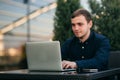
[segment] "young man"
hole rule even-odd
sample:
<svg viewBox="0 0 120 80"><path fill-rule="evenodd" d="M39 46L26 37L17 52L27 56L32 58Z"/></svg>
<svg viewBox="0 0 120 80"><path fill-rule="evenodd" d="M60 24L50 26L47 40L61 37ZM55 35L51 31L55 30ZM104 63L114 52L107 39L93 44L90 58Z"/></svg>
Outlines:
<svg viewBox="0 0 120 80"><path fill-rule="evenodd" d="M63 44L61 49L62 55L62 67L65 68L75 68L73 69L80 68L85 68L89 69L93 68L94 69L103 70L107 69L108 61L109 52L110 48L109 40L104 36L96 33L94 31L90 30L92 26L93 25L91 16L89 12L87 10L83 9L78 9L80 10L77 10L73 13L71 18L72 30L75 36L69 39Z"/></svg>

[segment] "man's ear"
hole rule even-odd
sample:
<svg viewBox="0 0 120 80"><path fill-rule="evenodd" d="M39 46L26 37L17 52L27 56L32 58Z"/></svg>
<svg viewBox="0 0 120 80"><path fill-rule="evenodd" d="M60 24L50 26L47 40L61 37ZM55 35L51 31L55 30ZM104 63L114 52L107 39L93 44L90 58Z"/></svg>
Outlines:
<svg viewBox="0 0 120 80"><path fill-rule="evenodd" d="M91 28L93 24L92 20L90 20L88 24L89 28Z"/></svg>

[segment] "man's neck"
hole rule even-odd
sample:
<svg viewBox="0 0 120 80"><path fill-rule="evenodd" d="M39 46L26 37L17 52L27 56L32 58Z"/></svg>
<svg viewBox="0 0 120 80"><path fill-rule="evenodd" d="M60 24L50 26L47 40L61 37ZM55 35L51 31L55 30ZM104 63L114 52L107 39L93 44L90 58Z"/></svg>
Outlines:
<svg viewBox="0 0 120 80"><path fill-rule="evenodd" d="M82 43L83 43L89 38L90 34L90 30L89 29L88 33L83 36L84 37L79 38Z"/></svg>

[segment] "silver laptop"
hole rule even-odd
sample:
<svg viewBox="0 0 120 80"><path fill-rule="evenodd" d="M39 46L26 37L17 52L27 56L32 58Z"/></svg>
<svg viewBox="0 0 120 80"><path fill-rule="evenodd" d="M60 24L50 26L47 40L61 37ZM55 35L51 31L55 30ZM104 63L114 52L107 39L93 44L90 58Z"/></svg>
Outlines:
<svg viewBox="0 0 120 80"><path fill-rule="evenodd" d="M73 72L73 69L65 69L67 70L62 69L61 58L60 42L58 41L48 41L46 42L27 42L26 45L26 49L27 57L28 67L29 71L70 71L72 70Z"/></svg>

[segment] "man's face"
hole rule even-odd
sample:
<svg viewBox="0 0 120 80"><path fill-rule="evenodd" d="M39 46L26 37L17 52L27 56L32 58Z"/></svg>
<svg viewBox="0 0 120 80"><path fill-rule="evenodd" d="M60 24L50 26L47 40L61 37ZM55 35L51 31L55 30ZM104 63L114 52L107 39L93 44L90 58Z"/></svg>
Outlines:
<svg viewBox="0 0 120 80"><path fill-rule="evenodd" d="M89 24L83 15L80 15L76 17L71 19L72 27L73 33L74 33L76 37L80 38L84 38L88 33L89 32L91 27L92 27L92 21L89 22Z"/></svg>

